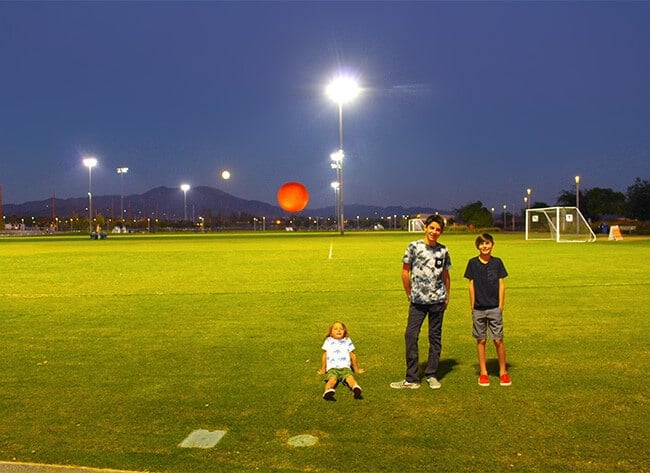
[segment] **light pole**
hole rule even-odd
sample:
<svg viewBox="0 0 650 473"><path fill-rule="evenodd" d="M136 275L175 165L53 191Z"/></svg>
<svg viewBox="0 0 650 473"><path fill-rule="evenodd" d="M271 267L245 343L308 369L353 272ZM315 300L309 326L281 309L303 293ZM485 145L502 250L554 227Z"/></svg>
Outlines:
<svg viewBox="0 0 650 473"><path fill-rule="evenodd" d="M504 232L506 229L506 212L507 206L505 203L503 206L503 224Z"/></svg>
<svg viewBox="0 0 650 473"><path fill-rule="evenodd" d="M190 185L188 184L182 184L180 187L184 194L184 221L187 221L187 201L186 196L187 198L187 193L190 189Z"/></svg>
<svg viewBox="0 0 650 473"><path fill-rule="evenodd" d="M526 200L525 200L527 204L527 208L530 208L530 198L532 191L529 187L527 190L527 196Z"/></svg>
<svg viewBox="0 0 650 473"><path fill-rule="evenodd" d="M331 162L331 167L336 170L336 181L331 184L335 191L335 214L337 222L337 227L342 235L344 231L343 212L342 189L343 169L343 161L344 155L342 150L330 154Z"/></svg>
<svg viewBox="0 0 650 473"><path fill-rule="evenodd" d="M339 219L340 217L340 213L341 213L339 209L340 203L340 199L339 195L340 191L340 183L337 179L337 181L332 181L331 186L334 191L335 203L335 213L337 221L337 227L340 229L341 228Z"/></svg>
<svg viewBox="0 0 650 473"><path fill-rule="evenodd" d="M576 217L576 234L580 233L579 232L580 221L579 216L580 211L579 208L579 190L580 176L576 174L575 178L576 190L576 210L577 208Z"/></svg>
<svg viewBox="0 0 650 473"><path fill-rule="evenodd" d="M117 172L120 176L120 220L123 221L124 219L123 195L123 175L127 173L129 169L128 167L117 167Z"/></svg>
<svg viewBox="0 0 650 473"><path fill-rule="evenodd" d="M223 229L225 225L225 219L223 213L223 195L221 195L219 202L219 217L221 224L221 228ZM221 176L222 180L227 181L231 178L231 172L228 170L224 170L221 172Z"/></svg>
<svg viewBox="0 0 650 473"><path fill-rule="evenodd" d="M339 183L338 200L338 223L340 234L344 235L344 215L343 192L343 159L344 155L343 148L343 104L349 102L359 94L360 89L356 81L352 78L343 76L339 76L330 83L326 88L326 92L329 97L338 104L339 112L339 143L337 167L337 179Z"/></svg>
<svg viewBox="0 0 650 473"><path fill-rule="evenodd" d="M89 230L92 234L92 193L91 186L92 182L91 173L93 167L97 165L97 159L94 157L87 157L83 159L83 164L88 167L89 175L88 188L89 208L88 212L89 220Z"/></svg>

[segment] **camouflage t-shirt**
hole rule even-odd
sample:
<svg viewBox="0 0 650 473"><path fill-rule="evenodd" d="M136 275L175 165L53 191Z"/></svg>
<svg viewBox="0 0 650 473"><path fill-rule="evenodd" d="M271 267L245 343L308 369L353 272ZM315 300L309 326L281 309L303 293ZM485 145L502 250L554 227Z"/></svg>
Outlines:
<svg viewBox="0 0 650 473"><path fill-rule="evenodd" d="M418 304L432 304L445 302L447 297L446 290L442 276L443 270L451 268L451 262L448 250L444 245L438 243L432 247L429 246L422 240L410 242L403 256L402 262L410 265L411 293L411 302Z"/></svg>

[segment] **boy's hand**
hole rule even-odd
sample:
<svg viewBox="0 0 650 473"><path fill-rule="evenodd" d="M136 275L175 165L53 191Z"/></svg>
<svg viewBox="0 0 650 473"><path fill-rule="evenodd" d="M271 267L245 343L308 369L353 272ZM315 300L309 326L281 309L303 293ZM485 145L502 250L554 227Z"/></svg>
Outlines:
<svg viewBox="0 0 650 473"><path fill-rule="evenodd" d="M357 368L359 369L354 370L355 373L362 374L366 371L365 370L361 368Z"/></svg>
<svg viewBox="0 0 650 473"><path fill-rule="evenodd" d="M325 374L325 370L321 369L320 368L317 372L317 374L321 375Z"/></svg>

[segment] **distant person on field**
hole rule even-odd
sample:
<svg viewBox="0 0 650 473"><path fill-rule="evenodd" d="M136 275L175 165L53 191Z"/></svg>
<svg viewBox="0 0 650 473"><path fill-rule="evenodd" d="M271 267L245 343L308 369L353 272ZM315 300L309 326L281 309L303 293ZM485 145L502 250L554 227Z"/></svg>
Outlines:
<svg viewBox="0 0 650 473"><path fill-rule="evenodd" d="M441 385L437 378L441 347L443 315L448 305L450 290L450 275L451 259L447 248L437 241L444 231L445 221L440 215L431 215L424 221L424 239L410 242L403 256L401 278L409 303L408 318L404 337L406 348L406 374L404 380L390 383L392 389L416 389L420 387L420 380L418 372L419 353L418 342L420 331L424 321L428 316L428 337L429 343L428 360L423 373L431 389L439 389Z"/></svg>
<svg viewBox="0 0 650 473"><path fill-rule="evenodd" d="M323 351L321 368L317 373L321 375L325 374L325 388L323 396L324 400L334 400L335 389L339 382L344 382L352 391L355 399L362 399L362 389L357 383L352 373L362 374L364 370L359 368L355 351L355 347L348 335L348 332L345 324L341 322L334 322L330 326L322 347Z"/></svg>
<svg viewBox="0 0 650 473"><path fill-rule="evenodd" d="M479 251L479 255L470 259L467 264L464 276L469 280L469 294L473 323L473 336L477 341L477 350L480 374L478 382L479 386L489 386L489 380L486 363L486 341L488 335L492 338L497 352L499 366L500 386L511 386L511 381L506 366L506 353L503 338L503 314L505 295L505 284L504 279L508 274L501 259L493 256L494 239L490 234L484 233L476 238L475 245Z"/></svg>

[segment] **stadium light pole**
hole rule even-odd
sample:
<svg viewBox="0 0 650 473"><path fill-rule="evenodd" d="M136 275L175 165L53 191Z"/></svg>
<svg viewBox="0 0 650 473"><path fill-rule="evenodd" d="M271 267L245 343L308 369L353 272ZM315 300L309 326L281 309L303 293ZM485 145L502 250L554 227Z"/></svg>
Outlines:
<svg viewBox="0 0 650 473"><path fill-rule="evenodd" d="M335 203L335 212L338 229L342 235L344 232L343 211L342 190L343 168L343 161L344 155L342 150L330 154L331 162L331 167L336 170L336 188L333 182L331 186L335 188L336 205Z"/></svg>
<svg viewBox="0 0 650 473"><path fill-rule="evenodd" d="M89 174L88 189L89 207L88 211L89 221L89 230L92 234L92 176L91 178L92 172L92 168L97 165L98 160L94 157L87 157L83 159L83 164L88 168Z"/></svg>
<svg viewBox="0 0 650 473"><path fill-rule="evenodd" d="M507 205L505 204L503 204L503 227L505 232L507 224L506 219L506 213Z"/></svg>
<svg viewBox="0 0 650 473"><path fill-rule="evenodd" d="M339 114L339 145L336 170L337 172L337 179L339 183L338 198L338 223L340 234L343 236L344 232L343 175L343 160L344 154L343 149L343 104L347 103L354 99L359 93L360 89L356 80L350 77L343 76L339 76L332 81L326 88L326 94L334 101L338 104Z"/></svg>
<svg viewBox="0 0 650 473"><path fill-rule="evenodd" d="M579 190L580 176L576 174L575 178L576 188L576 204L577 214L581 213L580 212L579 207ZM579 215L576 215L576 234L580 233L579 232L579 230L580 222Z"/></svg>
<svg viewBox="0 0 650 473"><path fill-rule="evenodd" d="M190 189L190 185L188 184L181 184L180 189L183 191L184 195L184 221L187 221L187 193Z"/></svg>
<svg viewBox="0 0 650 473"><path fill-rule="evenodd" d="M530 197L532 192L531 188L527 188L527 197L526 201L527 205L527 208L530 208Z"/></svg>
<svg viewBox="0 0 650 473"><path fill-rule="evenodd" d="M123 175L127 173L129 169L128 167L117 167L117 172L120 176L120 220L123 221L124 219L123 192Z"/></svg>
<svg viewBox="0 0 650 473"><path fill-rule="evenodd" d="M339 208L340 202L339 197L340 187L340 183L337 179L337 181L332 181L331 186L334 191L335 205L335 213L337 221L337 227L340 229L339 221L338 220L340 215Z"/></svg>
<svg viewBox="0 0 650 473"><path fill-rule="evenodd" d="M219 218L221 222L221 227L224 228L225 224L225 219L223 215L223 194L220 198L219 203ZM231 172L228 170L223 170L220 175L223 181L228 181L231 177Z"/></svg>

